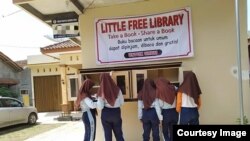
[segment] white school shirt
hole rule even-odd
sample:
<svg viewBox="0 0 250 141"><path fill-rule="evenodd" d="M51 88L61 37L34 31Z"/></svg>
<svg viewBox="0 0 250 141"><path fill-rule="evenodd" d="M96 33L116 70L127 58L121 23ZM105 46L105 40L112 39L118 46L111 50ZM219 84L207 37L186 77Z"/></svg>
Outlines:
<svg viewBox="0 0 250 141"><path fill-rule="evenodd" d="M172 105L160 99L159 100L159 104L162 109L169 109L177 107L176 106L176 97Z"/></svg>
<svg viewBox="0 0 250 141"><path fill-rule="evenodd" d="M121 89L118 94L118 96L115 102L114 106L112 106L106 101L108 100L101 98L103 97L98 97L97 106L98 109L100 110L104 108L105 107L112 108L116 108L121 107L124 103L124 98L122 94Z"/></svg>
<svg viewBox="0 0 250 141"><path fill-rule="evenodd" d="M94 101L88 97L84 98L83 100L81 100L80 104L82 112L85 112L91 109L93 109L97 107L97 103L96 102L92 102Z"/></svg>
<svg viewBox="0 0 250 141"><path fill-rule="evenodd" d="M162 109L169 109L177 107L176 106L176 96L175 99L172 105L160 99L159 100L159 104ZM175 90L177 90L178 89L175 85Z"/></svg>
<svg viewBox="0 0 250 141"><path fill-rule="evenodd" d="M163 120L163 117L161 113L161 109L159 103L159 99L156 98L153 103L152 103L150 107L153 108L157 109L156 110L157 115L159 120ZM143 101L142 100L138 100L138 118L141 119L142 119L142 111L144 107Z"/></svg>
<svg viewBox="0 0 250 141"><path fill-rule="evenodd" d="M193 98L185 93L182 93L182 103L181 107L190 107L191 108L198 107Z"/></svg>

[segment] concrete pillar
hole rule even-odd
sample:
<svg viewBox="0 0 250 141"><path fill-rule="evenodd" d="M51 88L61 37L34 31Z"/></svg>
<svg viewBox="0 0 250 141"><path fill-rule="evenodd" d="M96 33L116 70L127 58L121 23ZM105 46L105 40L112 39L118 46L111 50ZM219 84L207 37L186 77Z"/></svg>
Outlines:
<svg viewBox="0 0 250 141"><path fill-rule="evenodd" d="M62 105L62 111L64 115L66 115L70 114L70 112L68 102L67 86L66 73L66 71L67 65L63 64L60 65L61 81L61 86L62 98L62 102L61 107Z"/></svg>

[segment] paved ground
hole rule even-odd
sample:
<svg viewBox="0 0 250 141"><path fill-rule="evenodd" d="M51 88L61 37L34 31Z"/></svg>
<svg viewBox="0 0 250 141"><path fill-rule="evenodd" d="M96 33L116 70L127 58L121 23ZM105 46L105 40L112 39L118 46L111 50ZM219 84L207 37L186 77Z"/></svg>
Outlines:
<svg viewBox="0 0 250 141"><path fill-rule="evenodd" d="M65 125L59 127L33 137L26 140L24 141L68 141L72 140L77 141L81 141L83 140L84 130L83 124L81 120L79 121L61 121L55 120L62 114L59 112L50 112L46 113L39 113L39 118L37 122L43 124L50 124L61 123L65 123ZM77 112L79 113L72 113L72 116L75 117L80 117L81 115L81 113Z"/></svg>

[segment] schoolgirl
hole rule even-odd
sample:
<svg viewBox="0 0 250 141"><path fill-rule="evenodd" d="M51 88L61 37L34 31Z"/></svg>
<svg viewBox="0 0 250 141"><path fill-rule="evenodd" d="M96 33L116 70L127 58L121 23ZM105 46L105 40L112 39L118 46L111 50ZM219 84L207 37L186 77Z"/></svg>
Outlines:
<svg viewBox="0 0 250 141"><path fill-rule="evenodd" d="M172 84L166 79L162 77L159 78L155 80L156 88L156 96L159 100L159 104L162 110L163 119L162 124L162 130L165 141L173 141L173 136L172 138L173 132L173 125L177 125L178 121L178 114L176 111L176 93L177 95L176 87Z"/></svg>
<svg viewBox="0 0 250 141"><path fill-rule="evenodd" d="M198 81L194 72L190 71L185 71L184 74L184 79L178 90L177 97L177 101L176 110L179 114L180 112L180 124L185 125L199 125L199 113L198 109L200 108L201 104L201 98L200 96L202 92L201 91Z"/></svg>
<svg viewBox="0 0 250 141"><path fill-rule="evenodd" d="M84 124L85 129L84 140L82 141L93 141L95 140L96 130L96 116L97 112L96 109L97 105L93 97L92 98L93 92L92 94L91 89L94 85L94 81L93 83L90 79L86 79L83 83L79 91L75 105L75 110L77 110L80 108L81 108L82 114L82 120Z"/></svg>
<svg viewBox="0 0 250 141"><path fill-rule="evenodd" d="M159 130L159 125L161 120L162 122L161 108L160 110L159 102L156 97L156 88L153 80L149 79L145 79L142 89L139 91L138 96L138 117L141 121L143 125L143 141L149 141L150 139L150 133L152 130L153 141L160 141Z"/></svg>
<svg viewBox="0 0 250 141"><path fill-rule="evenodd" d="M122 128L122 124L121 111L120 107L124 104L124 98L120 89L115 83L111 77L109 73L101 73L100 78L100 87L97 93L98 99L97 106L101 111L101 121L103 126L104 132L105 141L112 141L112 132L114 132L115 137L117 141L124 141L123 133Z"/></svg>

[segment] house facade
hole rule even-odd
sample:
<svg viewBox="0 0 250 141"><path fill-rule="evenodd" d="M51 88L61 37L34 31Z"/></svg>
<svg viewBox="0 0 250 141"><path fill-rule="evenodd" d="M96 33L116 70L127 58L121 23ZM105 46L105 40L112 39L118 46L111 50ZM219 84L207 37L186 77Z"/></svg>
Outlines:
<svg viewBox="0 0 250 141"><path fill-rule="evenodd" d="M31 69L27 67L27 60L20 60L15 62L23 69L20 73L20 79L21 77L20 84L20 91L21 97L23 101L26 106L34 106L33 99L34 99L33 94L31 82Z"/></svg>
<svg viewBox="0 0 250 141"><path fill-rule="evenodd" d="M0 87L6 87L8 88L20 96L19 98L21 98L20 92L22 85L21 81L23 68L21 67L7 56L4 53L0 52L0 83Z"/></svg>
<svg viewBox="0 0 250 141"><path fill-rule="evenodd" d="M81 67L81 60L80 47L69 40L62 42L58 43L41 48L42 55L28 56L28 67L31 71L32 87L34 92L32 97L34 97L33 101L39 112L44 112L59 111L64 110L67 112L73 110L73 103L75 99L75 96L78 91L78 79L74 79L78 77L78 71ZM70 80L75 83L71 85L69 84ZM73 96L67 94L71 94L71 92Z"/></svg>

